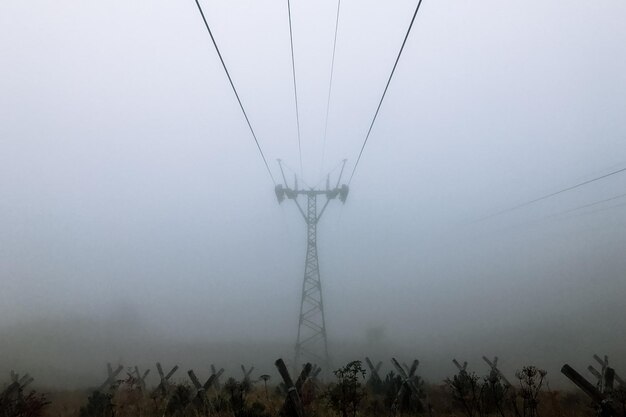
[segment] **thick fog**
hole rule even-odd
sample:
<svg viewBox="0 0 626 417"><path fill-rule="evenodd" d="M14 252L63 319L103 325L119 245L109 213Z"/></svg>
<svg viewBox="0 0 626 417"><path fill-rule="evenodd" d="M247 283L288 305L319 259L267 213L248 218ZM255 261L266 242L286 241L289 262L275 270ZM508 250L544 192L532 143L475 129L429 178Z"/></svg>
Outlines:
<svg viewBox="0 0 626 417"><path fill-rule="evenodd" d="M193 0L36 1L3 0L0 7L0 376L12 369L29 371L43 384L94 384L103 377L105 362L151 365L157 360L206 372L209 363L221 364L234 374L241 362L271 373L275 358L293 359L306 247L306 225L291 200L278 204L270 179ZM626 167L626 3L622 1L424 1L352 183L346 204L332 200L319 224L318 243L330 350L335 365L367 355L378 360L419 358L421 372L434 383L455 371L450 359L469 360L471 369L485 373L481 355L498 356L508 374L525 364L541 365L555 382L563 362L586 367L593 353L614 355L614 366L626 373L624 307L626 292L626 197L584 207L625 193L626 173L618 174L502 214L503 210ZM416 0L342 0L327 140L324 147L325 118L337 2L333 0L292 1L295 55L302 135L303 183L325 185L325 174L347 157L346 174L350 174L413 13ZM276 180L282 182L276 158L286 161L288 181L300 170L286 1L226 0L201 3Z"/></svg>

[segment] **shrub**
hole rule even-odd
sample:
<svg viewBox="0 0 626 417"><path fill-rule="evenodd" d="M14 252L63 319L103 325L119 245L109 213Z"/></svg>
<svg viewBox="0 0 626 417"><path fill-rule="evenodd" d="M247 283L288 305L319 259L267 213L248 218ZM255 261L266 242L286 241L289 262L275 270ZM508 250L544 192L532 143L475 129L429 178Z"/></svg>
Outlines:
<svg viewBox="0 0 626 417"><path fill-rule="evenodd" d="M113 395L106 393L102 393L99 391L95 391L88 397L88 401L86 405L80 408L79 413L79 417L113 417L115 413L112 401Z"/></svg>
<svg viewBox="0 0 626 417"><path fill-rule="evenodd" d="M177 384L174 388L166 406L165 413L167 415L179 415L183 414L186 409L192 401L194 392L190 386L183 384Z"/></svg>
<svg viewBox="0 0 626 417"><path fill-rule="evenodd" d="M525 366L522 370L516 372L516 377L520 383L520 389L519 394L523 401L523 410L524 416L531 417L537 417L537 411L539 403L539 395L541 391L545 377L547 373L545 370L539 369L534 366Z"/></svg>
<svg viewBox="0 0 626 417"><path fill-rule="evenodd" d="M464 413L467 417L484 416L483 407L483 401L486 385L475 373L469 373L465 371L461 371L456 375L454 375L452 379L448 378L445 381L454 402Z"/></svg>
<svg viewBox="0 0 626 417"><path fill-rule="evenodd" d="M365 377L366 371L364 370L360 361L352 361L344 367L333 372L337 379L337 382L329 386L324 396L330 408L336 413L344 417L353 417L357 415L359 410L360 405L366 395L365 391L361 382Z"/></svg>

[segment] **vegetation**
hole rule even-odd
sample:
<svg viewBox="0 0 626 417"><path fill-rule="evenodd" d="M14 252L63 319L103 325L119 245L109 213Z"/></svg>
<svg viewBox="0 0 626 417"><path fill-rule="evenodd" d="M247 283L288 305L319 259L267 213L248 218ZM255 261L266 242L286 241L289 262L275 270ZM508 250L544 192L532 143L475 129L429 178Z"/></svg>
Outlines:
<svg viewBox="0 0 626 417"><path fill-rule="evenodd" d="M383 378L369 378L360 361L353 361L334 371L332 381L325 383L309 378L298 390L305 417L366 417L398 415L436 417L571 417L596 416L596 411L587 396L579 392L565 393L551 390L547 383L546 372L533 366L527 366L516 372L516 383L510 387L496 371L484 376L462 370L441 384L427 384L417 375L406 377L390 372ZM199 417L203 416L230 417L250 417L295 416L295 408L283 406L287 393L280 384L267 391L264 384L245 379L240 381L231 378L218 389L199 390L187 383L176 383L161 391L147 390L134 378L130 376L124 380L118 381L106 391L56 393L50 394L50 399L34 392L0 397L0 417ZM622 388L616 388L614 398L615 417L626 416L626 394Z"/></svg>
<svg viewBox="0 0 626 417"><path fill-rule="evenodd" d="M0 417L42 417L45 408L49 403L45 396L32 391L24 396L23 392L19 389L18 389L10 393L5 392L0 397Z"/></svg>
<svg viewBox="0 0 626 417"><path fill-rule="evenodd" d="M362 381L365 382L366 371L363 369L360 361L354 361L349 363L344 367L334 371L334 374L337 379L335 383L330 384L324 396L330 409L342 417L356 417L366 396Z"/></svg>

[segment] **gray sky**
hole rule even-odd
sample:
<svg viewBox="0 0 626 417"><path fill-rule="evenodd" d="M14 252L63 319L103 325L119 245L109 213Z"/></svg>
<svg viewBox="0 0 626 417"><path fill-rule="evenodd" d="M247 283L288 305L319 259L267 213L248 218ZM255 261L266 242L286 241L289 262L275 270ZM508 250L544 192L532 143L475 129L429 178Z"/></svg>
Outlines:
<svg viewBox="0 0 626 417"><path fill-rule="evenodd" d="M624 316L626 219L623 207L597 211L626 203L626 198L561 216L554 214L624 193L626 173L481 223L472 220L626 166L626 24L625 1L465 1L425 0L358 170L346 205L331 204L319 228L320 259L331 342L366 343L367 328L384 327L387 346L403 346L420 356L445 351L443 357L506 353L521 337L530 348L552 338L566 341L575 354L623 351ZM0 3L0 263L0 325L77 317L95 320L132 316L161 337L223 341L245 340L292 342L295 334L305 246L304 224L292 204L277 205L271 183L192 0L24 1L5 0ZM313 2L293 1L294 36L300 105L305 182L315 183L345 157L351 170L415 6L416 1L343 0L325 162L321 161L336 2ZM203 2L210 23L276 178L278 157L297 170L298 158L286 2L263 0ZM541 352L527 351L530 358L541 358Z"/></svg>

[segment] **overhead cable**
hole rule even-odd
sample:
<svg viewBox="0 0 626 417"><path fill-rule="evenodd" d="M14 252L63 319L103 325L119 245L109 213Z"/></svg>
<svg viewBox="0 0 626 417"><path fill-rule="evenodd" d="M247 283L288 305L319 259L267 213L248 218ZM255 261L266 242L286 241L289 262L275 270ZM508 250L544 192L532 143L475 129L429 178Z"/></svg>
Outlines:
<svg viewBox="0 0 626 417"><path fill-rule="evenodd" d="M338 34L339 23L341 6L341 0L338 0L337 7L334 38L331 67L326 111L324 132L323 141L322 156L320 170L320 175L322 173L325 157L325 151L327 138L329 117L333 83L335 62L336 50Z"/></svg>
<svg viewBox="0 0 626 417"><path fill-rule="evenodd" d="M268 173L273 183L276 184L275 180L271 171L256 134L252 126L246 111L243 105L239 95L217 44L201 6L198 0L194 0L197 6L205 26L209 34L216 51L227 76L233 91L238 102L257 147Z"/></svg>
<svg viewBox="0 0 626 417"><path fill-rule="evenodd" d="M596 206L608 202L624 198L626 194L621 194L616 196L597 201L583 205L557 213L548 217L549 218L555 217L559 217L570 213L582 210L587 208Z"/></svg>
<svg viewBox="0 0 626 417"><path fill-rule="evenodd" d="M281 160L280 161L281 165L291 171L294 174L296 182L298 180L302 182L302 183L306 188L310 189L314 188L309 185L302 177L298 175L297 171L285 162Z"/></svg>
<svg viewBox="0 0 626 417"><path fill-rule="evenodd" d="M289 29L290 36L291 56L292 65L293 81L294 90L295 106L297 129L298 144L300 167L300 173L303 178L302 146L301 148L301 133L299 113L299 109L297 89L297 84L296 71L294 50L293 33L290 0L287 0L288 11Z"/></svg>
<svg viewBox="0 0 626 417"><path fill-rule="evenodd" d="M600 208L590 211L582 213L578 216L586 215L590 215L595 214L599 212L603 212L608 210L612 210L618 208L626 207L626 203L621 203L621 204Z"/></svg>
<svg viewBox="0 0 626 417"><path fill-rule="evenodd" d="M411 31L423 0L419 0L407 31L396 59L392 70L384 90L369 128L352 171L348 184L350 184L354 176L362 156L364 150L367 144L378 115L392 79Z"/></svg>
<svg viewBox="0 0 626 417"><path fill-rule="evenodd" d="M555 192L550 193L542 196L520 204L511 207L489 215L478 219L472 223L480 222L499 216L500 216L519 209L564 193L584 186L597 181L625 172L626 168L622 168L603 175L599 176L568 187Z"/></svg>
<svg viewBox="0 0 626 417"><path fill-rule="evenodd" d="M315 188L319 187L326 179L341 167L342 167L342 170L345 163L342 159L333 169L331 169L326 175L322 176L321 176L320 180L316 183Z"/></svg>

